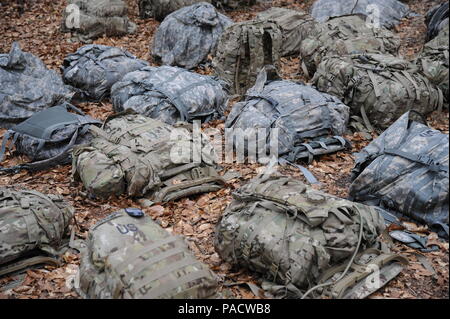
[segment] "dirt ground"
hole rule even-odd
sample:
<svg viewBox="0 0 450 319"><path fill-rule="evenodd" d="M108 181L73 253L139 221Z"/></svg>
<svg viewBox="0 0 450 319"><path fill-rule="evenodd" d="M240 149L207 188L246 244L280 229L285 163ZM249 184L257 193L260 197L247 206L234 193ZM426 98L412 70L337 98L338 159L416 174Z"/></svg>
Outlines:
<svg viewBox="0 0 450 319"><path fill-rule="evenodd" d="M89 228L100 219L121 208L132 207L141 207L146 214L158 221L168 231L185 236L197 257L208 265L226 282L255 282L255 277L243 270L237 270L222 261L212 245L215 227L224 209L231 200L231 195L234 190L257 174L259 165L252 164L242 165L225 165L225 169L239 171L243 177L232 181L228 187L216 192L180 200L176 202L150 207L142 207L139 202L124 197L94 202L83 197L82 186L71 180L71 166L58 167L48 171L35 173L21 172L12 176L0 175L0 186L12 185L34 189L46 193L61 193L76 209L77 238L86 238ZM70 35L59 32L65 0L29 0L22 16L18 14L15 0L0 0L0 53L8 52L13 41L19 41L23 49L40 57L50 68L58 70L65 56L77 50L83 44L69 42ZM430 244L436 244L440 247L439 251L423 254L398 243L395 244L394 250L405 255L411 261L404 272L370 298L449 298L449 244L438 240L436 235L425 227L409 223L408 229L427 236ZM78 294L66 286L65 282L73 276L79 263L79 255L66 252L61 268L48 267L27 271L24 282L18 287L0 293L0 298L36 299L41 298L79 298ZM353 152L358 152L369 143L360 133L346 135L352 143L352 150L318 158L308 167L321 182L323 191L346 198L350 183L350 172L354 164ZM153 63L150 51L153 35L159 23L151 19L141 20L138 16L137 1L128 0L130 18L139 26L136 34L118 38L100 38L93 43L122 47L140 58ZM411 60L421 49L425 41L426 28L423 15L439 1L404 1L421 16L405 19L395 30L402 38L401 54ZM224 13L236 21L251 19L258 13L272 6L280 6L308 10L313 0L274 0L272 4L266 3L236 11ZM79 105L87 114L103 120L113 112L110 102L98 103L86 103ZM298 71L299 58L283 59L282 76L287 79L305 80ZM441 113L434 112L428 118L430 126L448 134L449 109ZM231 288L235 298L257 298L244 284ZM27 160L10 151L2 165L10 166ZM283 172L304 179L299 170L287 168ZM204 126L223 128L223 122L217 121ZM0 279L0 287L12 281L17 278ZM198 69L202 73L211 73L211 68ZM0 130L1 137L5 130Z"/></svg>

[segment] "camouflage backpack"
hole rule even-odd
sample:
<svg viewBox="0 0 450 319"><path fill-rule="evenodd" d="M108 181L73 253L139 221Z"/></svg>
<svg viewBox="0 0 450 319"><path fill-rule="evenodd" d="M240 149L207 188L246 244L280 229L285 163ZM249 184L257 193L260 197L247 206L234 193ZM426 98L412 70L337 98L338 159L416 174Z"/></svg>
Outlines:
<svg viewBox="0 0 450 319"><path fill-rule="evenodd" d="M149 217L144 216L141 210L128 208L112 214L99 222L90 229L87 246L81 257L79 294L85 298L112 299L196 299L213 298L218 288L218 280L216 276L208 267L197 260L189 249L187 243L180 237L169 234Z"/></svg>
<svg viewBox="0 0 450 319"><path fill-rule="evenodd" d="M38 264L44 264L59 265L57 258L64 246L69 224L74 214L74 208L64 201L61 196L53 195L45 195L37 191L7 187L0 187L0 276L13 273Z"/></svg>
<svg viewBox="0 0 450 319"><path fill-rule="evenodd" d="M449 136L426 126L426 120L417 116L415 112L409 112L404 115L390 127L378 138L356 155L356 163L353 172L353 182L350 188L350 196L357 201L381 206L383 208L428 225L442 236L448 238L449 230L449 180L448 176L449 168Z"/></svg>
<svg viewBox="0 0 450 319"><path fill-rule="evenodd" d="M214 151L207 138L200 136L192 136L192 125L182 124L176 127L136 114L124 114L111 117L104 123L103 130L91 126L91 132L95 137L90 144L76 147L73 152L73 172L75 179L80 179L90 196L99 197L126 194L133 197L146 196L152 201L159 202L174 200L183 197L221 189L225 182L218 174L216 170L216 159Z"/></svg>
<svg viewBox="0 0 450 319"><path fill-rule="evenodd" d="M444 99L448 102L449 94L449 27L447 24L436 37L425 45L422 52L416 61L416 63L419 67L420 73L429 79L431 83L439 87L442 91L444 95Z"/></svg>
<svg viewBox="0 0 450 319"><path fill-rule="evenodd" d="M233 194L234 200L226 210L218 224L216 232L215 245L216 250L224 260L240 268L244 267L263 277L263 289L276 297L321 297L328 296L334 298L364 298L386 283L399 273L405 260L399 256L380 251L374 248L378 237L384 229L383 219L375 208L341 199L316 190L290 177L274 175L264 175L254 179ZM373 266L377 266L382 274L380 287L367 287L364 283L373 270Z"/></svg>
<svg viewBox="0 0 450 319"><path fill-rule="evenodd" d="M76 88L76 94L75 98L80 101L100 101L110 96L110 90L113 84L122 79L125 74L142 68L148 65L148 62L139 59L127 51L119 48L101 45L87 45L80 48L75 52L66 56L61 67L61 71L63 75L64 82Z"/></svg>
<svg viewBox="0 0 450 319"><path fill-rule="evenodd" d="M257 21L270 21L275 23L280 26L283 38L281 48L281 56L285 56L298 55L300 51L300 46L302 42L314 29L317 23L310 15L302 11L274 7L259 14L256 18Z"/></svg>
<svg viewBox="0 0 450 319"><path fill-rule="evenodd" d="M213 61L213 65L217 76L229 84L231 94L243 95L249 88L253 86L260 69L267 65L279 66L282 42L282 33L280 27L276 24L272 22L260 21L247 21L234 24L228 27L223 33L219 41L216 56Z"/></svg>
<svg viewBox="0 0 450 319"><path fill-rule="evenodd" d="M63 15L63 19L61 28L62 32L72 32L74 39L86 43L90 43L95 39L103 35L110 36L122 36L128 34L133 34L136 30L138 26L129 20L127 14L128 9L125 1L119 0L69 0L68 5L65 9Z"/></svg>
<svg viewBox="0 0 450 319"><path fill-rule="evenodd" d="M217 8L226 9L238 9L239 7L246 6L250 6L258 2L257 0L210 0L212 4L216 6Z"/></svg>
<svg viewBox="0 0 450 319"><path fill-rule="evenodd" d="M260 71L255 86L247 91L245 100L234 105L224 126L232 129L233 139L228 139L233 141L237 150L242 149L247 150L249 141L253 138L261 141L259 145L265 145L269 148L273 146L272 135L274 129L278 129L278 156L284 157L291 162L301 159L308 159L311 163L314 156L330 153L345 149L350 143L340 136L346 132L349 116L349 108L334 97L320 92L309 86L281 79L273 68L267 66ZM264 156L269 150L262 149L263 154L256 154ZM258 135L260 129L264 132L263 136Z"/></svg>
<svg viewBox="0 0 450 319"><path fill-rule="evenodd" d="M448 28L449 20L449 3L450 2L446 1L434 7L426 14L427 34L427 40L430 41L440 33L444 28Z"/></svg>
<svg viewBox="0 0 450 319"><path fill-rule="evenodd" d="M57 165L70 163L71 159L71 153L73 146L86 143L90 140L91 136L88 131L89 125L101 125L101 122L88 116L70 104L67 103L62 105L56 106L45 110L38 113L27 120L13 127L5 133L0 151L0 162L2 162L7 146L8 141L12 138L17 153L25 155L30 158L32 162L6 168L0 167L0 172L15 173L23 169L34 170L43 170ZM75 114L67 111L72 110L79 114Z"/></svg>
<svg viewBox="0 0 450 319"><path fill-rule="evenodd" d="M302 63L302 70L308 76L313 76L317 68L324 56L331 55L345 55L359 53L388 53L394 55L398 54L400 43L399 37L387 29L381 28L371 28L367 26L363 16L359 15L347 15L328 19L323 23L317 23L314 29L311 29L308 35L301 44L300 49L300 56Z"/></svg>
<svg viewBox="0 0 450 319"><path fill-rule="evenodd" d="M0 54L0 128L9 128L29 118L36 113L45 109L71 100L73 93L69 87L64 84L60 76L54 70L49 70L39 58L30 53L22 51L18 42L13 42L10 53L4 54Z"/></svg>
<svg viewBox="0 0 450 319"><path fill-rule="evenodd" d="M179 9L167 16L158 28L154 36L152 54L157 60L161 60L164 65L174 65L190 69L197 67L200 63L205 62L210 54L214 55L217 47L217 43L220 36L225 28L234 22L224 15L219 13L213 5L203 2Z"/></svg>
<svg viewBox="0 0 450 319"><path fill-rule="evenodd" d="M189 6L196 3L205 2L210 2L210 0L139 0L139 14L141 19L153 18L161 22L166 16L175 11L184 7Z"/></svg>
<svg viewBox="0 0 450 319"><path fill-rule="evenodd" d="M371 131L375 128L385 129L408 110L416 110L426 115L437 109L441 109L443 105L443 95L441 90L430 83L428 79L418 73L415 65L403 59L388 55L372 54L357 54L345 56L333 56L325 57L319 66L312 81L320 91L328 93L337 97L350 107L353 115L363 117L356 119Z"/></svg>
<svg viewBox="0 0 450 319"><path fill-rule="evenodd" d="M172 124L182 121L191 122L195 120L206 122L223 116L228 102L228 96L220 81L210 76L200 74L176 67L163 66L161 67L148 67L129 73L113 86L111 90L111 98L115 112L121 112L125 110L132 110L140 114Z"/></svg>

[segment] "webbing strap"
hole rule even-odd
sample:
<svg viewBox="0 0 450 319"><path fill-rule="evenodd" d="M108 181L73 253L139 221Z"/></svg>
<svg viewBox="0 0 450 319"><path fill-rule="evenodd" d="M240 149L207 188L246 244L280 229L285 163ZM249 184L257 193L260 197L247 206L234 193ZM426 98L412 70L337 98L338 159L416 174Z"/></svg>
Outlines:
<svg viewBox="0 0 450 319"><path fill-rule="evenodd" d="M422 164L426 166L432 171L436 172L443 171L448 173L449 169L446 167L440 164L435 162L430 156L426 155L417 155L411 154L395 149L385 149L383 153L389 155L395 156L399 156L408 160Z"/></svg>
<svg viewBox="0 0 450 319"><path fill-rule="evenodd" d="M47 264L52 265L56 267L60 267L60 263L54 258L42 256L37 256L35 257L34 257L11 264L4 267L0 268L0 277L9 274L40 264Z"/></svg>
<svg viewBox="0 0 450 319"><path fill-rule="evenodd" d="M367 72L371 81L373 85L375 95L378 99L381 95L381 92L379 86L377 82L374 74L372 70L367 70Z"/></svg>

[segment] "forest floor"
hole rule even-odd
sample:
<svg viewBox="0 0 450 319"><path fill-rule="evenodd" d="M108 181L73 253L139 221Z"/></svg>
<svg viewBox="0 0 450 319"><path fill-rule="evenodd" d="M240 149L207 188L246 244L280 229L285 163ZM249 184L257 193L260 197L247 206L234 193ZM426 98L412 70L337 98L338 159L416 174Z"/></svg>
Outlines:
<svg viewBox="0 0 450 319"><path fill-rule="evenodd" d="M234 269L228 264L222 261L212 245L215 227L223 211L232 199L232 192L257 174L261 167L255 164L228 165L224 165L225 170L236 170L243 176L231 181L228 187L216 192L184 199L160 206L142 207L139 201L123 197L93 202L82 195L82 186L72 181L70 165L35 173L21 172L12 176L0 175L0 186L12 185L36 190L46 193L57 193L62 195L76 208L77 238L86 238L89 228L99 220L119 209L129 207L141 207L145 213L155 219L168 231L185 236L196 256L218 274L223 281L243 283L231 288L235 298L257 298L244 284L248 282L255 282L255 278L245 270ZM18 14L15 0L0 0L0 53L8 53L13 41L18 41L24 51L31 52L43 60L50 68L58 70L65 56L75 51L84 44L69 42L70 34L60 32L61 16L65 4L64 0L30 0L23 14ZM429 253L422 253L395 242L394 250L405 255L410 261L403 273L369 298L449 298L449 244L438 240L436 235L423 226L407 223L407 227L412 231L428 236L429 244L437 244L440 250ZM75 273L79 264L79 255L67 252L60 268L48 267L27 271L24 282L18 287L0 293L0 298L80 298L77 293L67 287L66 283ZM352 144L352 149L315 159L308 167L321 182L323 191L342 197L347 197L350 183L350 172L354 165L354 153L359 151L369 143L360 133L346 135ZM100 38L93 43L120 47L153 64L150 49L154 33L159 23L153 19L141 20L138 16L137 1L128 0L130 18L139 26L136 34L118 38ZM421 16L406 19L394 30L400 34L402 41L401 55L411 60L421 49L425 41L426 28L423 15L433 6L441 1L410 0L405 2ZM313 1L275 0L271 4L266 3L235 11L225 13L236 21L252 19L256 14L272 6L280 6L308 10ZM110 102L84 103L78 106L92 116L103 120L113 113ZM305 80L299 72L299 58L285 58L282 62L282 76L286 79ZM428 118L430 126L448 134L449 115L447 109L442 113L434 112ZM2 165L9 166L26 161L23 157L10 152ZM284 168L284 173L303 179L298 169ZM223 129L223 122L217 121L207 125ZM0 289L14 278L0 279ZM212 69L204 68L196 71L209 74ZM0 130L0 137L4 134L5 130Z"/></svg>

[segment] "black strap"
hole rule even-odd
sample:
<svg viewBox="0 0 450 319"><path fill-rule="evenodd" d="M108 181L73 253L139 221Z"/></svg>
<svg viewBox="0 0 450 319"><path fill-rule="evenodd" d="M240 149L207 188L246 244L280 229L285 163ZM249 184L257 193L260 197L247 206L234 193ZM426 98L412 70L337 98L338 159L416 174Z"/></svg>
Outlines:
<svg viewBox="0 0 450 319"><path fill-rule="evenodd" d="M430 156L426 155L420 155L410 154L399 150L393 149L385 149L383 153L388 155L397 156L407 159L411 161L419 163L426 166L432 171L436 172L443 171L448 173L449 169L439 163L436 163Z"/></svg>

